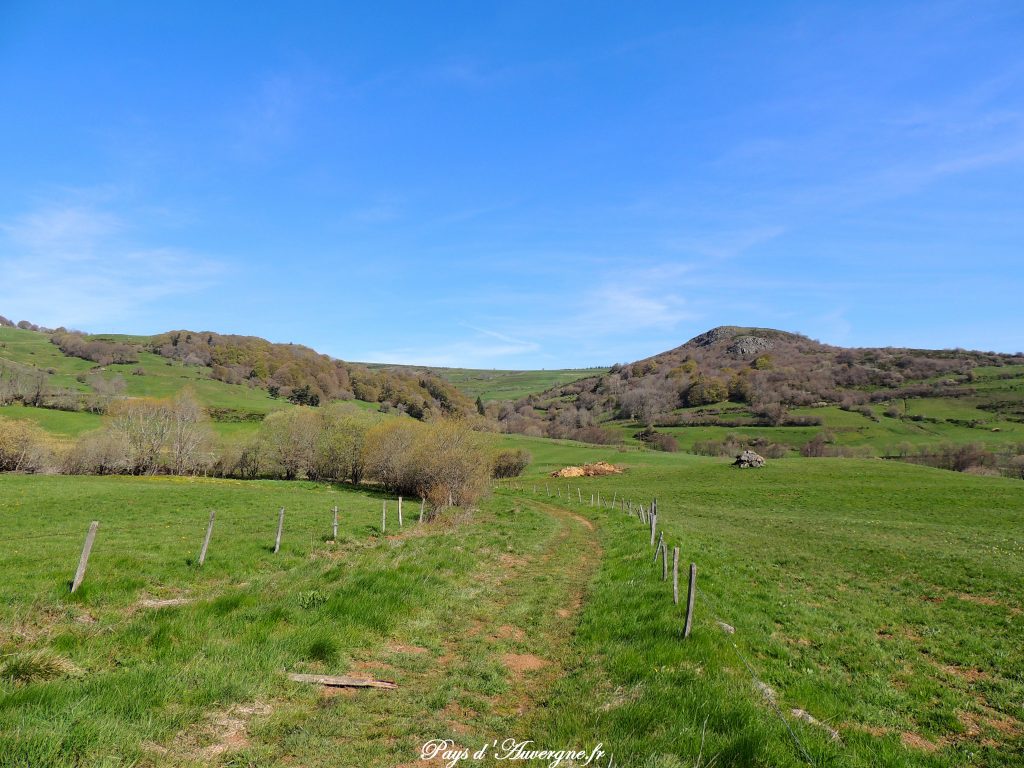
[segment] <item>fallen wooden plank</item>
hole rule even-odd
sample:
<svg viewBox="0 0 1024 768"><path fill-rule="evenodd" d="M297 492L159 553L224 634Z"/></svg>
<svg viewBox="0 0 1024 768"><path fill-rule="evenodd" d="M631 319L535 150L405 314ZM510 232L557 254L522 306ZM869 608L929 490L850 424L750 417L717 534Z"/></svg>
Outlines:
<svg viewBox="0 0 1024 768"><path fill-rule="evenodd" d="M395 683L388 681L342 676L316 675L308 674L290 673L288 676L292 681L310 683L333 687L368 687L394 689L398 687Z"/></svg>

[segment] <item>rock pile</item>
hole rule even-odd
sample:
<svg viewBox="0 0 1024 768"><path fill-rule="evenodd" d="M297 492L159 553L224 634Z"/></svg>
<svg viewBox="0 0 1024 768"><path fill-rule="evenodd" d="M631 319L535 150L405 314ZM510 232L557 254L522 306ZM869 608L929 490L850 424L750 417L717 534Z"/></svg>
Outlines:
<svg viewBox="0 0 1024 768"><path fill-rule="evenodd" d="M759 468L764 466L765 462L765 458L754 452L749 450L745 450L735 459L734 466L742 468Z"/></svg>
<svg viewBox="0 0 1024 768"><path fill-rule="evenodd" d="M552 473L552 477L568 478L577 477L590 477L622 473L622 470L609 463L603 461L599 461L594 463L581 466L569 466Z"/></svg>

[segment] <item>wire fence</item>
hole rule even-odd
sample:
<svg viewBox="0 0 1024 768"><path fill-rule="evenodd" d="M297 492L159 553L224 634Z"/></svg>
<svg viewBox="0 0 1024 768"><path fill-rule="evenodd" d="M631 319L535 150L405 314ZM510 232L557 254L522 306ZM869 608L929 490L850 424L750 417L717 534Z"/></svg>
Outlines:
<svg viewBox="0 0 1024 768"><path fill-rule="evenodd" d="M624 512L643 524L645 534L649 533L650 546L656 546L653 564L657 567L658 559L662 560L662 579L666 580L668 564L668 547L663 530L658 528L659 504L655 498L648 505L638 504L614 490L612 499L602 499L596 490L588 499L579 486L572 488L571 484L553 483L527 483L525 487L521 481L512 479L499 481L497 486L511 491L543 496L556 501L565 500L569 505L584 506ZM727 642L737 659L750 676L754 688L758 690L778 717L792 740L799 757L810 766L817 766L814 759L785 714L773 690L767 685L735 641L730 636ZM726 615L714 599L696 585L696 565L691 563L683 633L684 640L689 636L694 609L693 596L699 597L707 613L726 635L735 634L735 626L723 620ZM678 547L676 547L673 568L673 596L675 603L679 603L678 568ZM839 734L829 729L836 740Z"/></svg>

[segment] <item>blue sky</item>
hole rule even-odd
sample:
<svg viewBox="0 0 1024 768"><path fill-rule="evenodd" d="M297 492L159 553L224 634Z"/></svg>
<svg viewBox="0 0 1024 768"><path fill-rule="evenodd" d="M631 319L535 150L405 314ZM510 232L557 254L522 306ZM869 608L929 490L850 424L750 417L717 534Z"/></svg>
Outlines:
<svg viewBox="0 0 1024 768"><path fill-rule="evenodd" d="M1024 349L1024 5L1018 2L836 3L324 3L244 5L223 3L0 2L0 315L89 330L151 333L176 328L242 333L301 343L345 359L488 367L570 367L632 360L673 347L715 324L775 326L837 344Z"/></svg>

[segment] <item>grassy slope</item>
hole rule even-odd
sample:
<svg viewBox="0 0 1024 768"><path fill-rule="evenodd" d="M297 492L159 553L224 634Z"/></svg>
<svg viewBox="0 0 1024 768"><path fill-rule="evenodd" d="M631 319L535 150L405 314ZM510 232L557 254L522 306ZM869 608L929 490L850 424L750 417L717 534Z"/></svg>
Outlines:
<svg viewBox="0 0 1024 768"><path fill-rule="evenodd" d="M548 717L537 721L537 737L551 743L621 733L620 754L694 755L706 720L704 756L719 755L724 764L794 765L794 747L759 694L715 618L736 626L735 643L763 680L777 691L784 709L801 708L842 731L843 746L832 745L817 727L793 723L818 765L1017 765L1024 756L1024 668L1022 604L1019 585L1024 575L1024 501L1018 483L882 462L821 459L772 462L764 471L737 471L720 459L628 453L518 440L529 445L545 471L572 460L606 458L632 467L622 476L566 482L537 477L520 481L526 494L580 490L586 503L595 491L644 501L657 494L669 546L681 545L683 562L697 561L701 591L694 641L688 646L677 641L681 620L639 521L620 512L600 511L606 555L578 639L586 662L561 684ZM595 690L603 691L613 706L571 707ZM923 748L907 749L901 741L919 737ZM659 765L680 765L666 756Z"/></svg>
<svg viewBox="0 0 1024 768"><path fill-rule="evenodd" d="M31 647L52 647L87 670L87 677L0 690L0 753L37 764L100 763L112 754L147 765L203 763L226 718L250 719L248 736L220 758L224 764L282 764L389 766L414 762L419 741L447 736L469 746L518 733L549 747L606 743L622 766L693 766L703 735L705 760L717 756L717 765L801 765L788 734L754 688L729 640L778 693L783 708L800 707L841 730L843 745L832 745L817 727L792 722L819 766L1016 766L1024 756L1024 665L1020 586L1024 574L1024 501L1017 483L885 462L818 459L771 462L763 471L736 471L720 460L509 437L503 442L531 449L536 461L520 492L502 490L469 520L390 540L378 535L380 499L372 494L305 483L202 481L168 479L0 477L0 518L14 543L1 552L0 623L0 654ZM634 517L545 497L545 485L636 499L658 495L666 537L699 566L700 601L692 640L679 642L681 615L652 561L646 533ZM374 674L400 681L400 691L320 698L315 691L280 682L283 670ZM84 593L72 599L65 591L87 521L103 520ZM555 482L543 474L561 465L599 458L628 465L624 476ZM191 566L210 507L219 511L210 559L202 572ZM501 661L507 653L536 655L548 663L536 671L510 672ZM145 611L139 598L183 595L196 600L187 606ZM288 507L282 554L270 555L277 505ZM324 542L333 503L342 509L342 543ZM327 601L304 609L302 595L315 590ZM269 714L238 715L254 702L269 707ZM731 638L716 628L716 617L737 627ZM568 514L593 519L591 531Z"/></svg>
<svg viewBox="0 0 1024 768"><path fill-rule="evenodd" d="M605 367L525 371L453 368L426 368L418 366L411 366L380 364L365 364L371 368L394 368L429 371L454 384L469 396L475 398L479 395L485 402L496 400L514 400L587 377L604 374L609 370Z"/></svg>

